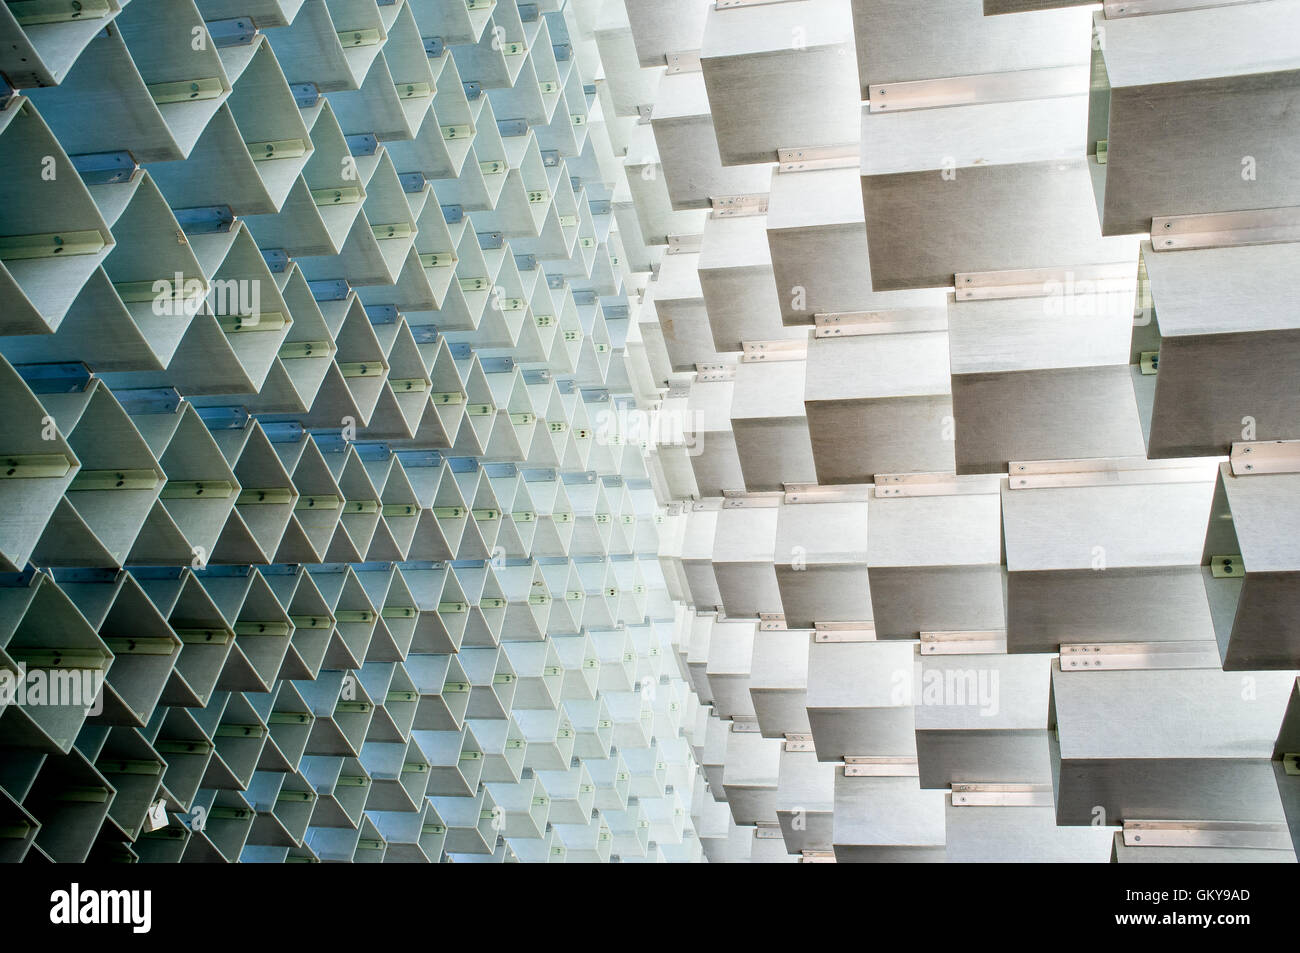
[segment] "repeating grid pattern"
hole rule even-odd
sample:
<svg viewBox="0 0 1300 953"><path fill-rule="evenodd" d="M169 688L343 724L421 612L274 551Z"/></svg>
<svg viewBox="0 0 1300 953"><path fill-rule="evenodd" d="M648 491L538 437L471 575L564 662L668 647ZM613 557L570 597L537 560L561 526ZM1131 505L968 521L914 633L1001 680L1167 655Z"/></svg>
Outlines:
<svg viewBox="0 0 1300 953"><path fill-rule="evenodd" d="M1300 236L1299 132L1287 113L1300 73L1300 2L932 0L7 0L0 12L0 381L8 406L0 432L0 857L7 861L484 862L1294 861L1300 716L1300 327L1289 304Z"/></svg>
<svg viewBox="0 0 1300 953"><path fill-rule="evenodd" d="M657 556L663 514L629 418L638 381L652 374L629 317L651 266L635 213L614 215L630 119L613 103L592 29L600 3L557 0L82 0L0 4L1 154L9 172L0 188L0 379L5 392L0 578L0 856L5 860L348 862L699 860L690 814L705 788L690 742L700 705L672 661L686 609L673 601Z"/></svg>
<svg viewBox="0 0 1300 953"><path fill-rule="evenodd" d="M669 379L652 465L670 503L662 551L671 591L691 607L676 653L705 708L694 741L709 787L696 827L710 861L1295 861L1300 605L1300 410L1295 387L1300 329L1285 285L1300 252L1299 127L1285 118L1300 66L1300 5L1293 2L1002 2L998 0L628 0L606 4L596 31L614 101L644 106L625 164L644 239L668 244L635 318L657 378Z"/></svg>

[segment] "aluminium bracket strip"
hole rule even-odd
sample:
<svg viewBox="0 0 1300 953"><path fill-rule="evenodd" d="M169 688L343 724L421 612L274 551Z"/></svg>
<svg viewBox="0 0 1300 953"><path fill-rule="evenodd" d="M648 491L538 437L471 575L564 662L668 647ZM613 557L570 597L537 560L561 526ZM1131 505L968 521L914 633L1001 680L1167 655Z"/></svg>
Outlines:
<svg viewBox="0 0 1300 953"><path fill-rule="evenodd" d="M751 492L735 490L725 490L720 509L772 508L779 507L783 501L785 495L780 491L765 491Z"/></svg>
<svg viewBox="0 0 1300 953"><path fill-rule="evenodd" d="M755 194L723 195L710 198L711 206L710 218L715 219L751 217L767 215L769 207L769 193Z"/></svg>
<svg viewBox="0 0 1300 953"><path fill-rule="evenodd" d="M852 643L873 642L877 640L873 621L850 621L848 622L814 622L814 641L818 643Z"/></svg>
<svg viewBox="0 0 1300 953"><path fill-rule="evenodd" d="M780 613L759 613L759 631L787 631L788 629L784 614Z"/></svg>
<svg viewBox="0 0 1300 953"><path fill-rule="evenodd" d="M784 752L815 752L815 745L813 735L809 733L786 732L784 736Z"/></svg>
<svg viewBox="0 0 1300 953"><path fill-rule="evenodd" d="M804 483L789 483L784 485L784 503L789 504L802 504L857 502L866 502L871 498L872 484L844 484L824 485Z"/></svg>
<svg viewBox="0 0 1300 953"><path fill-rule="evenodd" d="M692 50L668 52L664 55L668 75L672 75L702 71L700 49Z"/></svg>
<svg viewBox="0 0 1300 953"><path fill-rule="evenodd" d="M843 777L919 777L919 765L916 757L895 757L844 756Z"/></svg>
<svg viewBox="0 0 1300 953"><path fill-rule="evenodd" d="M1088 91L1090 80L1090 65L1076 65L1017 70L898 82L870 84L868 110L875 113L1052 98L1081 95Z"/></svg>
<svg viewBox="0 0 1300 953"><path fill-rule="evenodd" d="M1234 6L1245 3L1260 2L1260 0L1103 0L1104 15L1108 19L1120 19L1141 16L1183 12L1214 7Z"/></svg>
<svg viewBox="0 0 1300 953"><path fill-rule="evenodd" d="M696 383L708 383L732 381L735 377L735 365L722 363L696 363Z"/></svg>
<svg viewBox="0 0 1300 953"><path fill-rule="evenodd" d="M742 342L743 352L741 358L741 363L768 363L797 361L806 359L808 350L808 340L796 338L787 340Z"/></svg>
<svg viewBox="0 0 1300 953"><path fill-rule="evenodd" d="M1244 563L1241 554L1235 554L1209 555L1209 563L1212 578L1241 578L1245 572Z"/></svg>
<svg viewBox="0 0 1300 953"><path fill-rule="evenodd" d="M838 863L834 851L820 850L802 850L800 856L799 863L806 864L831 864Z"/></svg>
<svg viewBox="0 0 1300 953"><path fill-rule="evenodd" d="M715 5L715 10L733 9L766 5L779 3L794 2L794 0L716 0Z"/></svg>
<svg viewBox="0 0 1300 953"><path fill-rule="evenodd" d="M1150 233L1152 247L1156 252L1239 246L1300 240L1300 206L1228 212L1162 216L1153 216Z"/></svg>
<svg viewBox="0 0 1300 953"><path fill-rule="evenodd" d="M668 242L667 254L697 254L701 251L703 238L702 234L671 234L667 236Z"/></svg>
<svg viewBox="0 0 1300 953"><path fill-rule="evenodd" d="M999 492L999 486L971 481L959 482L956 473L937 472L927 473L877 474L874 478L874 499L886 499L931 496L983 495L992 495Z"/></svg>
<svg viewBox="0 0 1300 953"><path fill-rule="evenodd" d="M1052 784L964 782L953 782L950 790L951 800L953 807L1055 807L1054 792Z"/></svg>
<svg viewBox="0 0 1300 953"><path fill-rule="evenodd" d="M1230 821L1162 820L1127 820L1123 822L1122 836L1126 847L1173 847L1238 848L1289 851L1294 849L1289 830L1285 823Z"/></svg>
<svg viewBox="0 0 1300 953"><path fill-rule="evenodd" d="M847 145L811 147L794 147L778 148L777 155L778 169L780 173L791 173L848 168L858 168L860 164L860 144Z"/></svg>
<svg viewBox="0 0 1300 953"><path fill-rule="evenodd" d="M1176 459L1149 461L1144 458L1114 458L1108 459L1010 462L1008 468L1010 489L1023 489L1077 487L1117 485L1167 484L1209 482L1218 463L1206 464L1202 461Z"/></svg>
<svg viewBox="0 0 1300 953"><path fill-rule="evenodd" d="M923 631L919 632L920 642L920 654L926 656L993 654L1000 655L1006 653L1006 630L970 630L968 631Z"/></svg>
<svg viewBox="0 0 1300 953"><path fill-rule="evenodd" d="M688 398L691 392L693 380L681 379L677 379L669 382L665 399L679 399Z"/></svg>
<svg viewBox="0 0 1300 953"><path fill-rule="evenodd" d="M946 309L926 308L916 308L866 312L835 312L814 314L814 335L817 339L868 335L939 331L948 331L948 317Z"/></svg>
<svg viewBox="0 0 1300 953"><path fill-rule="evenodd" d="M1221 660L1217 644L1213 639L1193 641L1089 643L1061 643L1059 663L1062 672L1107 671L1217 669L1221 668Z"/></svg>
<svg viewBox="0 0 1300 953"><path fill-rule="evenodd" d="M1300 473L1300 440L1276 440L1274 441L1238 442L1232 444L1230 459L1231 470L1234 476L1243 476Z"/></svg>
<svg viewBox="0 0 1300 953"><path fill-rule="evenodd" d="M955 297L959 301L984 300L1035 297L1049 297L1067 294L1126 291L1137 286L1138 270L1131 262L1083 264L1070 268L1023 269L985 272L955 273L954 278Z"/></svg>
<svg viewBox="0 0 1300 953"><path fill-rule="evenodd" d="M756 716L746 716L742 717L733 717L731 725L729 730L734 733L760 733L761 729Z"/></svg>

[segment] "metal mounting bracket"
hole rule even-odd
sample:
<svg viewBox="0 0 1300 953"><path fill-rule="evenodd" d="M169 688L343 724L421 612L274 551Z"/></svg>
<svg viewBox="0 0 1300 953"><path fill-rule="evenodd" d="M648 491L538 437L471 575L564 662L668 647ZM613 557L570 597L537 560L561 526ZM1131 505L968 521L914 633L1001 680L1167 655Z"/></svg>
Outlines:
<svg viewBox="0 0 1300 953"><path fill-rule="evenodd" d="M1123 822L1122 836L1126 847L1193 847L1216 848L1247 848L1291 851L1293 846L1287 825L1280 823L1220 821L1158 820L1134 820Z"/></svg>
<svg viewBox="0 0 1300 953"><path fill-rule="evenodd" d="M875 474L874 499L886 499L928 496L990 495L1000 490L993 482L959 482L955 473L931 473Z"/></svg>
<svg viewBox="0 0 1300 953"><path fill-rule="evenodd" d="M1256 210L1165 216L1153 216L1150 235L1154 251L1169 251L1249 245L1300 240L1300 206Z"/></svg>
<svg viewBox="0 0 1300 953"><path fill-rule="evenodd" d="M1060 669L1067 672L1133 670L1219 669L1222 661L1216 643L1212 640L1180 642L1154 642L1061 644L1060 649Z"/></svg>
<svg viewBox="0 0 1300 953"><path fill-rule="evenodd" d="M873 84L869 89L868 109L872 113L887 112L1071 96L1088 90L1090 67L1086 65L1017 70L890 83Z"/></svg>
<svg viewBox="0 0 1300 953"><path fill-rule="evenodd" d="M1069 269L1055 268L1010 270L987 272L956 273L954 277L955 295L958 301L1037 297L1048 297L1065 293L1081 293L1080 286L1087 281L1097 291L1112 292L1136 287L1137 271L1131 262L1117 262L1080 265Z"/></svg>
<svg viewBox="0 0 1300 953"><path fill-rule="evenodd" d="M809 864L814 863L821 863L832 864L837 863L836 857L833 851L805 850L801 852L799 863Z"/></svg>
<svg viewBox="0 0 1300 953"><path fill-rule="evenodd" d="M697 377L695 382L700 383L722 382L735 380L735 365L716 363L696 364Z"/></svg>
<svg viewBox="0 0 1300 953"><path fill-rule="evenodd" d="M872 484L848 484L826 485L793 483L784 485L784 503L789 504L809 503L864 502L870 500Z"/></svg>
<svg viewBox="0 0 1300 953"><path fill-rule="evenodd" d="M698 254L702 247L702 234L694 235L668 235L668 254Z"/></svg>
<svg viewBox="0 0 1300 953"><path fill-rule="evenodd" d="M856 144L835 146L778 148L777 153L780 173L790 173L830 169L857 168L860 163L860 146Z"/></svg>
<svg viewBox="0 0 1300 953"><path fill-rule="evenodd" d="M665 54L665 61L668 75L673 75L690 72L700 72L702 68L699 50L669 52Z"/></svg>
<svg viewBox="0 0 1300 953"><path fill-rule="evenodd" d="M844 777L919 777L919 766L916 758L898 757L871 757L845 756L844 761Z"/></svg>
<svg viewBox="0 0 1300 953"><path fill-rule="evenodd" d="M711 198L712 210L710 214L712 219L749 217L753 217L767 214L769 205L769 194L746 194L744 195L724 195Z"/></svg>
<svg viewBox="0 0 1300 953"><path fill-rule="evenodd" d="M814 641L818 643L850 643L873 642L877 640L873 621L852 621L850 622L828 622L814 623Z"/></svg>
<svg viewBox="0 0 1300 953"><path fill-rule="evenodd" d="M926 309L901 309L891 311L822 313L814 315L815 328L814 336L819 339L823 338L933 331L944 331L948 329L948 319L946 310Z"/></svg>
<svg viewBox="0 0 1300 953"><path fill-rule="evenodd" d="M1231 445L1230 464L1234 476L1246 476L1272 474L1300 473L1300 440L1275 440L1277 441L1238 442Z"/></svg>
<svg viewBox="0 0 1300 953"><path fill-rule="evenodd" d="M1052 784L1039 784L967 782L951 784L951 800L954 807L1053 807L1055 802Z"/></svg>
<svg viewBox="0 0 1300 953"><path fill-rule="evenodd" d="M996 654L1006 654L1006 630L990 630L976 631L920 631L920 654L929 656L946 655Z"/></svg>
<svg viewBox="0 0 1300 953"><path fill-rule="evenodd" d="M791 340L742 342L743 352L741 359L742 363L768 363L804 360L807 356L808 343L806 339L789 339Z"/></svg>
<svg viewBox="0 0 1300 953"><path fill-rule="evenodd" d="M1212 7L1219 7L1237 5L1243 3L1258 2L1258 0L1103 0L1104 15L1108 19L1113 19L1181 12Z"/></svg>
<svg viewBox="0 0 1300 953"><path fill-rule="evenodd" d="M1010 489L1023 489L1117 485L1192 483L1213 480L1213 463L1208 465L1200 461L1170 459L1159 461L1124 459L1020 462L1013 461L1008 464Z"/></svg>
<svg viewBox="0 0 1300 953"><path fill-rule="evenodd" d="M777 507L783 502L784 493L777 491L752 492L733 490L726 490L724 494L721 509L772 508Z"/></svg>

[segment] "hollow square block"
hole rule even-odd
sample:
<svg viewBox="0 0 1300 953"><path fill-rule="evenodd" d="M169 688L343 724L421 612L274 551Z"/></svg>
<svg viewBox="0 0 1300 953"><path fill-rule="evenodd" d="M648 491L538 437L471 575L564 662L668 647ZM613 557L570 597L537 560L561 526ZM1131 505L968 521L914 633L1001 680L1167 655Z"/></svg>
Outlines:
<svg viewBox="0 0 1300 953"><path fill-rule="evenodd" d="M1300 474L1286 473L1233 476L1231 464L1221 464L1206 536L1202 573L1225 671L1292 670L1300 668ZM1232 557L1233 574L1215 573L1208 564L1222 555Z"/></svg>
<svg viewBox="0 0 1300 953"><path fill-rule="evenodd" d="M1129 247L1102 239L1083 155L1087 104L1085 95L874 114L863 109L861 151L862 188L873 289L879 291L952 286L955 274L1055 267L1074 262L1100 263L1126 260Z"/></svg>
<svg viewBox="0 0 1300 953"><path fill-rule="evenodd" d="M653 300L667 352L673 371L690 371L699 363L718 361L718 353L713 341L698 270L699 253L671 253L665 255L661 263L658 279L647 287L647 300Z"/></svg>
<svg viewBox="0 0 1300 953"><path fill-rule="evenodd" d="M943 654L917 656L913 694L919 774L923 788L946 788L960 782L1050 783L1051 775L1047 736L1051 655Z"/></svg>
<svg viewBox="0 0 1300 953"><path fill-rule="evenodd" d="M852 144L856 138L856 115L860 99L857 88L852 17L848 0L807 0L800 3L751 8L709 9L700 55L703 77L713 115L722 165L729 166L775 161L777 150L789 147L818 147Z"/></svg>
<svg viewBox="0 0 1300 953"><path fill-rule="evenodd" d="M922 790L915 777L845 777L841 768L835 779L835 808L833 826L833 842L837 862L848 863L928 862L945 863L945 795L942 791Z"/></svg>
<svg viewBox="0 0 1300 953"><path fill-rule="evenodd" d="M663 66L667 54L699 49L710 5L707 0L626 0L627 14L641 67Z"/></svg>
<svg viewBox="0 0 1300 953"><path fill-rule="evenodd" d="M731 731L728 741L722 784L733 816L737 824L751 824L774 816L782 743L774 739L767 739L757 732Z"/></svg>
<svg viewBox="0 0 1300 953"><path fill-rule="evenodd" d="M751 491L778 490L786 483L816 483L816 473L804 402L806 363L801 360L770 363L743 363L737 366L731 408L731 425L746 489Z"/></svg>
<svg viewBox="0 0 1300 953"><path fill-rule="evenodd" d="M719 513L713 551L713 565L724 608L729 617L748 618L782 611L773 560L779 510L775 507L725 508Z"/></svg>
<svg viewBox="0 0 1300 953"><path fill-rule="evenodd" d="M1288 114L1300 87L1300 51L1293 39L1300 31L1300 7L1288 0L1269 0L1171 14L1107 19L1099 11L1093 18L1101 39L1093 54L1088 153L1102 231L1106 235L1150 231L1152 217L1299 206L1300 182L1288 170L1300 145L1300 128ZM1106 138L1105 162L1097 163L1097 139Z"/></svg>
<svg viewBox="0 0 1300 953"><path fill-rule="evenodd" d="M770 172L766 164L724 166L719 154L713 121L702 74L689 72L667 75L660 85L651 120L663 172L667 179L670 200L674 210L709 207L711 198L717 196L757 194L766 191Z"/></svg>
<svg viewBox="0 0 1300 953"><path fill-rule="evenodd" d="M714 625L711 632L705 673L713 699L714 710L720 718L753 719L756 715L749 689L754 650L755 624L736 624Z"/></svg>
<svg viewBox="0 0 1300 953"><path fill-rule="evenodd" d="M1300 753L1300 682L1292 687L1291 696L1275 743L1272 765L1287 821L1291 831L1293 845L1300 844L1300 776L1288 773L1283 762L1286 754Z"/></svg>
<svg viewBox="0 0 1300 953"><path fill-rule="evenodd" d="M872 610L867 564L867 502L792 503L780 507L776 544L776 574L787 626L808 627L824 622L867 622L871 620Z"/></svg>
<svg viewBox="0 0 1300 953"><path fill-rule="evenodd" d="M802 338L804 331L784 326L779 309L764 215L749 215L737 217L713 217L706 223L698 262L699 280L715 347L719 353L742 350L745 343Z"/></svg>
<svg viewBox="0 0 1300 953"><path fill-rule="evenodd" d="M805 397L810 435L820 483L869 483L877 473L952 471L955 451L950 437L952 409L946 332L919 332L816 339L809 343Z"/></svg>
<svg viewBox="0 0 1300 953"><path fill-rule="evenodd" d="M783 322L788 325L813 324L818 313L870 312L943 307L943 291L936 289L894 292L874 292L870 270L862 266L867 260L867 240L859 172L855 168L817 169L795 172L772 171L766 224L776 293Z"/></svg>
<svg viewBox="0 0 1300 953"><path fill-rule="evenodd" d="M1104 485L1003 489L1002 515L1007 567L1007 628L1008 652L1054 652L1062 643L1207 640L1213 637L1210 605L1196 582L1212 493L1209 468L1204 478L1180 483L1133 482Z"/></svg>
<svg viewBox="0 0 1300 953"><path fill-rule="evenodd" d="M1255 672L1247 683L1237 674L1205 669L1062 672L1057 661L1052 670L1052 701L1057 731L1051 738L1057 821L1063 825L1093 825L1100 809L1107 824L1149 819L1283 822L1282 808L1270 761L1276 735L1294 683L1294 673Z"/></svg>
<svg viewBox="0 0 1300 953"><path fill-rule="evenodd" d="M966 0L930 0L924 4L906 0L852 0L857 37L857 54L863 97L887 108L893 84L1005 73L1022 80L1022 91L1042 86L1042 79L1030 71L1075 67L1077 92L1085 92L1087 79L1089 11L1048 11L1044 8L1066 4L1032 0L1026 5L1039 11L1029 16L988 18L989 10ZM944 91L951 97L969 93L970 85L956 81Z"/></svg>
<svg viewBox="0 0 1300 953"><path fill-rule="evenodd" d="M1146 438L1147 456L1151 459L1226 455L1235 441L1295 438L1299 434L1300 394L1295 387L1277 387L1277 381L1300 379L1300 318L1296 316L1290 284L1300 265L1300 245L1293 243L1180 251L1156 251L1148 241L1141 249L1143 284L1135 315L1130 356ZM1142 354L1155 351L1159 355L1156 375L1144 375L1139 370Z"/></svg>
<svg viewBox="0 0 1300 953"><path fill-rule="evenodd" d="M809 636L807 632L796 630L761 631L754 638L749 689L762 734L766 737L780 737L790 732L809 732L806 701Z"/></svg>
<svg viewBox="0 0 1300 953"><path fill-rule="evenodd" d="M793 752L786 750L781 753L779 768L776 811L786 848L793 853L805 850L831 850L834 812L834 787L837 767L818 761L815 752Z"/></svg>
<svg viewBox="0 0 1300 953"><path fill-rule="evenodd" d="M868 560L873 616L878 639L912 639L923 631L996 630L1005 625L1004 590L999 500L995 492L977 492L968 494L892 499L875 496L869 501L870 546ZM987 480L982 477L961 480Z"/></svg>
<svg viewBox="0 0 1300 953"><path fill-rule="evenodd" d="M704 496L721 496L725 491L740 489L744 484L734 433L731 429L729 412L734 390L734 381L710 381L696 383L693 387L687 404L690 417L686 427L689 434L688 455L700 493Z"/></svg>
<svg viewBox="0 0 1300 953"><path fill-rule="evenodd" d="M809 649L807 707L809 721L819 761L839 761L846 757L915 757L916 749L912 695L914 646L900 642L813 642Z"/></svg>
<svg viewBox="0 0 1300 953"><path fill-rule="evenodd" d="M1047 293L1014 298L963 301L950 295L948 305L957 473L1005 472L1012 461L1137 457L1144 455L1139 410L1127 357L1131 334L1135 282L1073 281L1067 270L1066 281L1045 281Z"/></svg>

